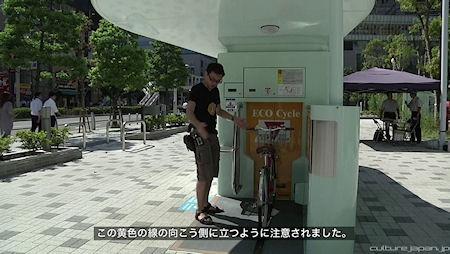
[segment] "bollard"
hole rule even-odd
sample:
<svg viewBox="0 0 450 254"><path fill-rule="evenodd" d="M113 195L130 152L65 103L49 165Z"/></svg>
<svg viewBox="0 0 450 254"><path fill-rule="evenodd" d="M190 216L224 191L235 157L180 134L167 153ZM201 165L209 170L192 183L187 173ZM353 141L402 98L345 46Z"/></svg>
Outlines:
<svg viewBox="0 0 450 254"><path fill-rule="evenodd" d="M95 116L94 112L91 112L91 118L92 126L92 130L96 130L96 127Z"/></svg>
<svg viewBox="0 0 450 254"><path fill-rule="evenodd" d="M128 116L128 120L131 121L131 113L129 113Z"/></svg>
<svg viewBox="0 0 450 254"><path fill-rule="evenodd" d="M41 124L42 130L46 131L47 135L47 139L50 140L51 134L51 111L50 107L43 107L41 111ZM43 150L50 151L50 145L48 144L46 144Z"/></svg>

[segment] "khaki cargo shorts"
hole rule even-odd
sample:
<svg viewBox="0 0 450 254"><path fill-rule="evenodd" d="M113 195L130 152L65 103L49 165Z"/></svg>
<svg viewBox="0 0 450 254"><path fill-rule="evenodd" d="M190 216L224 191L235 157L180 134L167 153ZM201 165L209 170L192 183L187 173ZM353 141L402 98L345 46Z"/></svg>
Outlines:
<svg viewBox="0 0 450 254"><path fill-rule="evenodd" d="M214 177L218 177L219 166L220 152L220 148L217 135L215 134L209 134L208 140L204 141L202 145L196 145L195 157L197 166L197 177L198 181L211 181Z"/></svg>

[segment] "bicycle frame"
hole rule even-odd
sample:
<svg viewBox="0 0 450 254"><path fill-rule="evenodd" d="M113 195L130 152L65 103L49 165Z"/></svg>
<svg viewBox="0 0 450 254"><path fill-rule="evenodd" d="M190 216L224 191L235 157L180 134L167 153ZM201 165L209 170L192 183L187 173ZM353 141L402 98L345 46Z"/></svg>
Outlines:
<svg viewBox="0 0 450 254"><path fill-rule="evenodd" d="M292 130L292 128L286 128L282 127L280 128L266 129L258 128L247 129L256 131L261 130L269 132L269 144L257 148L263 151L257 152L262 154L264 158L264 164L259 171L259 182L257 199L258 213L258 227L265 227L269 226L271 218L271 214L276 197L276 151L272 144L274 138L273 137L272 132L282 130Z"/></svg>

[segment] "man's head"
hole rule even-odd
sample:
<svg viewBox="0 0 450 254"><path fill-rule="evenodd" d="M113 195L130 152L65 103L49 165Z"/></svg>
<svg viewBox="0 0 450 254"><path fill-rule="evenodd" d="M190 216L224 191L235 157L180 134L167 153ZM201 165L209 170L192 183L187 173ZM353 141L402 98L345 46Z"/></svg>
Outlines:
<svg viewBox="0 0 450 254"><path fill-rule="evenodd" d="M207 67L204 78L204 84L210 89L214 89L216 86L222 82L222 79L225 74L224 70L222 65L218 63L210 63Z"/></svg>
<svg viewBox="0 0 450 254"><path fill-rule="evenodd" d="M417 94L416 92L411 92L410 95L412 98L415 98Z"/></svg>
<svg viewBox="0 0 450 254"><path fill-rule="evenodd" d="M387 93L387 95L388 99L392 99L392 93Z"/></svg>
<svg viewBox="0 0 450 254"><path fill-rule="evenodd" d="M41 96L41 92L36 92L34 98L40 98Z"/></svg>
<svg viewBox="0 0 450 254"><path fill-rule="evenodd" d="M56 99L56 93L52 91L49 93L49 98Z"/></svg>

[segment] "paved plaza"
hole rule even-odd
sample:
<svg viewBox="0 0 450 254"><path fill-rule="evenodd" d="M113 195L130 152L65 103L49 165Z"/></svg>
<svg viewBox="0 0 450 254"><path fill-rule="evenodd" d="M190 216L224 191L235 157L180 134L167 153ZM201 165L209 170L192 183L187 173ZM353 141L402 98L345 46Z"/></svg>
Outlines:
<svg viewBox="0 0 450 254"><path fill-rule="evenodd" d="M145 145L138 141L127 141L127 151L122 151L119 142L89 146L82 160L71 162L0 180L0 253L177 253L173 246L176 241L121 241L93 240L93 226L191 226L194 220L193 207L186 209L188 203L194 203L196 178L193 154L185 149L182 139L183 134L177 134L170 137L158 140L151 140ZM439 248L450 245L450 153L429 150L421 146L411 146L404 144L378 144L368 141L362 141L359 156L360 168L355 253L403 253L407 252L377 251L388 246L429 246ZM361 140L370 139L376 126L368 120L361 120ZM212 196L217 194L217 184L215 180L212 189ZM430 251L421 253L439 253Z"/></svg>

